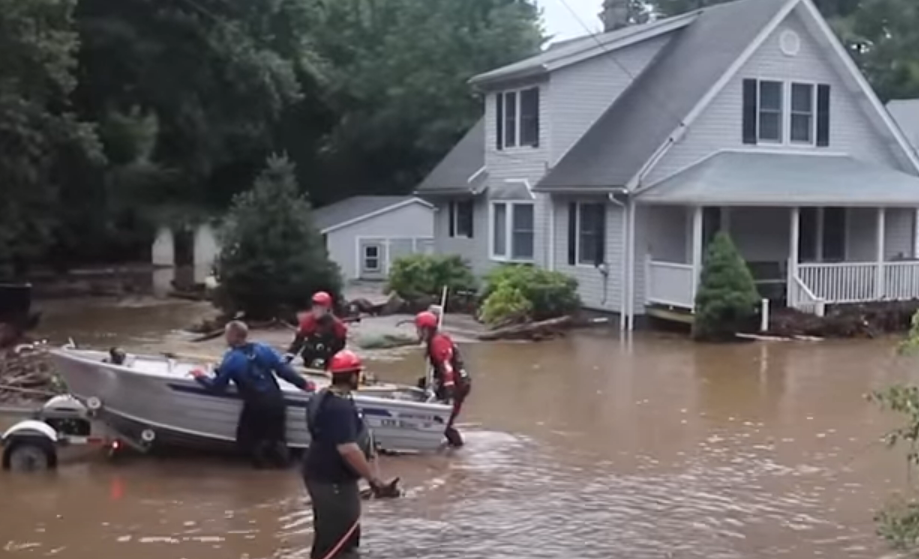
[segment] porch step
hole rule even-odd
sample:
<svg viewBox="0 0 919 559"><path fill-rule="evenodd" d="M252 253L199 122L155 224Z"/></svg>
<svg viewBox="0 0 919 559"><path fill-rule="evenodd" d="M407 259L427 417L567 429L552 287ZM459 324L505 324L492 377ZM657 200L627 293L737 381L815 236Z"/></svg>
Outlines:
<svg viewBox="0 0 919 559"><path fill-rule="evenodd" d="M657 305L651 305L646 307L646 314L650 317L665 321L688 325L692 325L694 321L694 316L690 311L683 309L678 309L670 307Z"/></svg>

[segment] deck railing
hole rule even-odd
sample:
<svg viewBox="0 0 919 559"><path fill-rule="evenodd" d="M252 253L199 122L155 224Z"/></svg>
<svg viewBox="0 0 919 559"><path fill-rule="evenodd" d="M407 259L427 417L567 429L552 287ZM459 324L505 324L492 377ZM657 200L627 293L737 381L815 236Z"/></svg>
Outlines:
<svg viewBox="0 0 919 559"><path fill-rule="evenodd" d="M887 262L802 263L797 266L799 279L817 298L831 304L857 303L882 300L906 300L919 298L919 261L894 261Z"/></svg>
<svg viewBox="0 0 919 559"><path fill-rule="evenodd" d="M799 277L791 277L787 292L788 306L804 312L810 313L819 316L824 317L826 301L817 296Z"/></svg>
<svg viewBox="0 0 919 559"><path fill-rule="evenodd" d="M692 309L694 305L693 283L693 265L687 264L648 260L646 270L647 285L646 290L648 303L665 305L688 309Z"/></svg>

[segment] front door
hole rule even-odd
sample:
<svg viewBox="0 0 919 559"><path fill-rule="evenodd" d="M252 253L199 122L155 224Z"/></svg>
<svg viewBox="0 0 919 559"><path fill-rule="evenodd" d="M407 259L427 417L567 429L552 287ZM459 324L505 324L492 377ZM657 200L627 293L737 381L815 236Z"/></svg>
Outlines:
<svg viewBox="0 0 919 559"><path fill-rule="evenodd" d="M362 241L359 243L360 279L383 279L385 276L385 271L384 260L385 256L383 243L378 241Z"/></svg>

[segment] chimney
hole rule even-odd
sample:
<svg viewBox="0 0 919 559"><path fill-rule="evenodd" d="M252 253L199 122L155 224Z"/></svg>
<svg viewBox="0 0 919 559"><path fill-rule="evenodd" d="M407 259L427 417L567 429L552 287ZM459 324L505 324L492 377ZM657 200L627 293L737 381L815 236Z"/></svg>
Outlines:
<svg viewBox="0 0 919 559"><path fill-rule="evenodd" d="M604 0L603 7L600 17L604 26L604 32L610 32L628 26L630 23L631 9L630 4L631 0Z"/></svg>

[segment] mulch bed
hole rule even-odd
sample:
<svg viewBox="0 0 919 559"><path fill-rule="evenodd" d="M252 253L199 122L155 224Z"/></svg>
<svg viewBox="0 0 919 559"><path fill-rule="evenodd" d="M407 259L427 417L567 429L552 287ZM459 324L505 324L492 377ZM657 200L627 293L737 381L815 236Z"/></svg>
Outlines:
<svg viewBox="0 0 919 559"><path fill-rule="evenodd" d="M912 318L919 308L919 300L910 300L844 305L838 305L828 308L826 316L822 317L789 309L776 310L771 317L769 334L782 337L811 336L826 338L874 338L885 334L905 332L909 330Z"/></svg>

